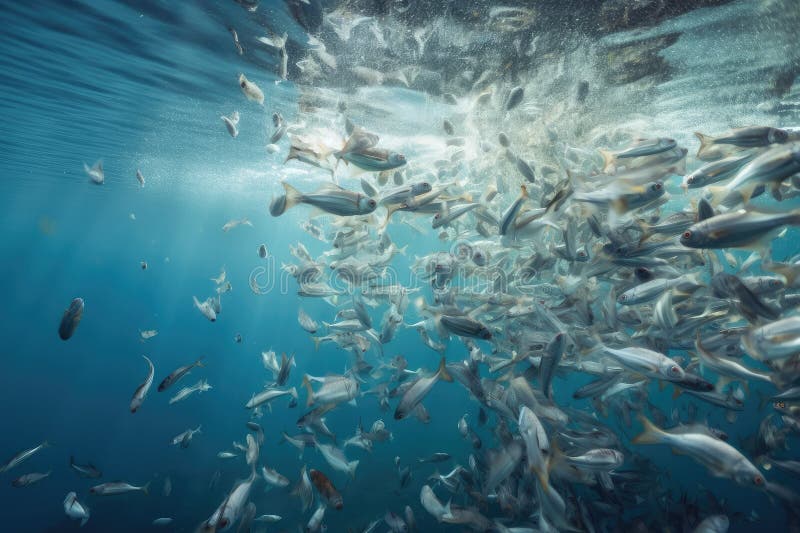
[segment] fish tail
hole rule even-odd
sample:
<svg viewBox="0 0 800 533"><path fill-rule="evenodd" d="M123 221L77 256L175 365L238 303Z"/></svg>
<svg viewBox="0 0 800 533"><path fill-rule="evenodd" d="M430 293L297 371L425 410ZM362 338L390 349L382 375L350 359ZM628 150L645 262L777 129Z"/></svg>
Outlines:
<svg viewBox="0 0 800 533"><path fill-rule="evenodd" d="M303 378L302 385L306 388L307 394L307 407L312 405L314 402L314 394L312 386L307 374L305 374Z"/></svg>
<svg viewBox="0 0 800 533"><path fill-rule="evenodd" d="M698 139L701 143L697 153L698 157L710 147L714 142L714 138L709 135L706 135L699 132L694 132L694 134Z"/></svg>
<svg viewBox="0 0 800 533"><path fill-rule="evenodd" d="M449 373L446 368L446 357L441 357L438 369L439 378L447 382L452 382L453 380L452 376Z"/></svg>
<svg viewBox="0 0 800 533"><path fill-rule="evenodd" d="M311 338L314 343L315 347L315 351L318 351L321 343L321 337L319 337L311 336Z"/></svg>
<svg viewBox="0 0 800 533"><path fill-rule="evenodd" d="M297 158L298 150L294 147L290 147L290 149L285 160L284 159L284 164L285 164L289 161Z"/></svg>
<svg viewBox="0 0 800 533"><path fill-rule="evenodd" d="M195 361L194 366L199 367L203 367L206 365L202 362L205 357L206 356L201 356Z"/></svg>
<svg viewBox="0 0 800 533"><path fill-rule="evenodd" d="M387 212L385 220L383 224L380 228L380 230L384 230L389 223L389 222L393 214L400 209L401 206L399 204L397 205L391 206L387 208Z"/></svg>
<svg viewBox="0 0 800 533"><path fill-rule="evenodd" d="M150 480L145 485L141 487L141 491L146 495L149 495Z"/></svg>
<svg viewBox="0 0 800 533"><path fill-rule="evenodd" d="M632 439L632 444L640 444L644 445L649 444L657 444L663 442L663 438L666 433L652 423L652 422L642 415L637 417L644 427L644 431Z"/></svg>
<svg viewBox="0 0 800 533"><path fill-rule="evenodd" d="M601 149L599 150L600 154L603 159L603 172L608 173L609 171L613 172L616 160L615 155L610 151Z"/></svg>
<svg viewBox="0 0 800 533"><path fill-rule="evenodd" d="M296 387L292 387L290 391L290 394L294 399L298 399L298 393Z"/></svg>
<svg viewBox="0 0 800 533"><path fill-rule="evenodd" d="M284 187L286 198L286 210L293 206L303 201L303 194L293 186L285 182L282 182L282 186Z"/></svg>

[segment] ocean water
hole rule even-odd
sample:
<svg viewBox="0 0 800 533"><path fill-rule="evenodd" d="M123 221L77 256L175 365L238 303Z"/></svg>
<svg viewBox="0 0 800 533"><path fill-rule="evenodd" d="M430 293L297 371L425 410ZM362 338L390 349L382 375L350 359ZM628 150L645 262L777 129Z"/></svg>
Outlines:
<svg viewBox="0 0 800 533"><path fill-rule="evenodd" d="M478 428L478 404L459 383L437 383L424 401L431 422L392 419L397 399L384 411L372 394L328 412L327 422L342 444L361 422L366 430L381 418L394 437L367 452L348 446L347 459L361 461L354 477L332 470L316 449L302 454L281 440L281 432L297 433L296 421L306 410L302 375L342 374L353 364L349 352L326 342L318 349L297 323L297 308L326 323L348 302L298 297L296 282L279 267L297 262L288 249L301 241L315 258L332 248L300 228L313 212L304 205L272 218L267 207L285 179L307 192L330 179L329 174L295 161L284 164L289 144L285 137L277 154L267 153L274 111L291 124L326 127L333 143L345 138L337 101L347 101L347 118L381 135L381 142L404 154L416 171L429 171L445 151L441 120L455 116L465 133L468 189L477 191L508 170L482 154L477 141L504 132L535 161L550 131L568 145L596 154L596 141L634 130L673 138L693 155L698 145L693 131L716 132L745 125L800 126L798 111L764 112L763 102L797 102L798 88L776 92L776 77L795 77L800 55L795 36L800 9L795 2L723 2L620 31L590 31L592 11L545 15L559 25L537 26L539 51L513 74L496 74L496 98L524 79L527 99L515 112L447 105L439 92L391 85L368 86L347 71L357 60L379 70L399 51L370 44L364 27L336 49L341 65L326 77L309 81L294 63L309 54L305 30L291 13L333 12L336 3L262 1L254 12L235 2L42 1L0 4L0 71L0 224L0 294L4 295L0 334L5 341L0 359L0 457L10 457L45 440L52 445L0 477L0 532L78 531L80 525L63 513L64 495L73 490L92 513L82 532L147 531L158 516L175 519L165 531L195 531L250 471L242 457L222 461L216 454L244 441L251 413L242 406L273 377L261 362L261 351L296 354L288 385L298 388L297 407L280 397L256 420L266 432L260 460L295 482L303 465L325 471L343 495L344 509L325 512L327 531L360 531L370 522L411 505L420 531L463 531L467 526L437 523L420 505L420 490L437 468L442 474L499 444L492 432L499 415ZM696 522L679 518L725 512L731 519L730 531L784 531L798 524L782 501L710 474L690 458L672 454L667 447L630 445L640 425L627 426L614 409L598 419L620 437L628 469L646 459L659 477L640 501L622 501L623 513L597 521L596 531L632 531L644 522L650 530L691 531ZM420 216L412 228L397 218L387 228L393 242L406 250L392 261L385 278L415 289L404 323L423 320L415 305L419 296L432 303L432 288L412 268L416 257L455 250L455 243L475 237L451 232L443 238ZM756 432L771 407L759 408L758 393L769 395L773 389L752 382L744 410L732 424L721 409L679 397L653 379L647 386L649 401L667 416L698 404L698 420L725 430L736 448ZM453 77L454 50L499 62L512 39L461 16L450 26L447 10L433 12L444 77ZM653 53L667 65L661 71L626 83L610 82L610 48L667 36L675 41ZM302 512L297 497L259 481L249 496L260 514L279 514L283 520L253 530L292 531L304 528L313 510ZM435 370L439 356L422 344L415 329L402 327L383 349L385 363L402 354L411 369ZM171 371L202 356L205 363L167 392L151 391L137 414L129 413L129 399L148 371L143 354L156 364L155 386ZM565 370L554 380L555 405L595 413L592 402L572 399L572 392L590 380L585 374ZM221 268L233 287L221 297L222 312L212 324L195 309L192 301L213 295ZM85 299L85 313L73 337L64 343L56 334L61 314L75 296ZM91 485L116 479L150 486L150 495L90 496ZM288 32L289 76L279 79L279 55L256 37ZM246 100L236 82L240 72L263 88L264 106ZM799 253L795 230L772 243L776 261ZM203 378L214 388L171 406L169 396ZM101 480L80 479L69 467L69 456L102 469ZM478 451L458 434L457 423L464 413L484 444ZM417 27L397 14L374 19L397 34ZM89 184L82 164L104 161L105 184ZM26 472L53 472L38 484L18 489L10 481ZM447 342L446 361L457 363L469 355L455 336ZM767 478L800 493L797 477L773 468ZM186 450L170 444L174 435L203 425ZM239 137L231 139L219 117L239 111ZM413 468L412 482L400 488L394 458ZM790 435L780 458L798 460L798 436ZM571 103L580 80L591 87L583 108ZM440 500L468 506L468 497L435 488ZM445 451L453 457L443 464L420 464L416 459ZM363 391L388 380L392 370L384 369L361 385ZM520 176L514 176L496 215L515 197ZM358 191L360 177L341 172L340 185ZM672 176L670 205L688 202ZM590 500L598 494L564 484L561 491ZM493 501L481 511L492 520L505 515ZM253 224L222 231L224 223L245 218ZM381 366L374 345L364 356L375 368ZM228 28L235 28L245 52L239 56ZM507 522L537 528L535 515ZM493 3L475 3L474 9L484 17ZM158 336L143 341L140 330L158 329ZM270 252L264 261L255 252L263 242ZM386 305L370 311L378 325ZM138 168L147 179L143 188L134 179ZM168 477L173 487L168 497L161 490ZM253 278L263 287L256 294L249 286ZM486 354L493 344L477 341ZM330 228L331 216L318 223Z"/></svg>

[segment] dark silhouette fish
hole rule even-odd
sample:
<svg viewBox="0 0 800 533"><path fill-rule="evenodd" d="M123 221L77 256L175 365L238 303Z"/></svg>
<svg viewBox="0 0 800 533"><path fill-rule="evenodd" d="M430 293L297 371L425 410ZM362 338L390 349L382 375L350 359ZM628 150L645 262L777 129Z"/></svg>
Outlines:
<svg viewBox="0 0 800 533"><path fill-rule="evenodd" d="M67 340L71 338L81 320L84 308L84 303L82 298L74 298L67 309L64 312L59 328L59 335L62 340Z"/></svg>

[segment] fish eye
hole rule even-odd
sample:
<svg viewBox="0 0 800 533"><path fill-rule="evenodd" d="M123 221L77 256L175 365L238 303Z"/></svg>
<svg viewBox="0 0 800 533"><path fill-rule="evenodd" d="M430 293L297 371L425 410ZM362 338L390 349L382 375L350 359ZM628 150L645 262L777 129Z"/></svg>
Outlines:
<svg viewBox="0 0 800 533"><path fill-rule="evenodd" d="M687 183L694 183L696 179L695 176L691 176L687 177Z"/></svg>
<svg viewBox="0 0 800 533"><path fill-rule="evenodd" d="M376 205L376 204L375 200L371 199L370 199L368 203L369 206L371 207L375 207Z"/></svg>
<svg viewBox="0 0 800 533"><path fill-rule="evenodd" d="M434 217L434 219L437 219L437 221L440 217L440 213L436 213Z"/></svg>
<svg viewBox="0 0 800 533"><path fill-rule="evenodd" d="M245 88L246 86L246 84L243 80L240 84L241 88Z"/></svg>
<svg viewBox="0 0 800 533"><path fill-rule="evenodd" d="M762 476L758 475L756 475L755 477L754 475L753 481L755 485L760 486L764 484L764 479Z"/></svg>
<svg viewBox="0 0 800 533"><path fill-rule="evenodd" d="M688 230L682 234L682 238L685 240L687 240L691 239L692 235L692 232Z"/></svg>
<svg viewBox="0 0 800 533"><path fill-rule="evenodd" d="M654 189L656 190L660 190L662 188L662 184L661 183L658 183L654 184Z"/></svg>
<svg viewBox="0 0 800 533"><path fill-rule="evenodd" d="M770 284L772 287L779 287L781 284L782 283L778 280L772 280L771 279Z"/></svg>
<svg viewBox="0 0 800 533"><path fill-rule="evenodd" d="M676 366L678 365L673 365L670 370L672 373L677 375L680 374L680 367Z"/></svg>

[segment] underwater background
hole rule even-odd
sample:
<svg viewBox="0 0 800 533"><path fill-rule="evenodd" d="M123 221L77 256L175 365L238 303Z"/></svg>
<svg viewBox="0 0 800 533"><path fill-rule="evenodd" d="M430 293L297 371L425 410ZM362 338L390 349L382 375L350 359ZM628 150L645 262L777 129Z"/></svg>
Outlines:
<svg viewBox="0 0 800 533"><path fill-rule="evenodd" d="M215 454L244 439L249 412L242 405L271 378L261 363L260 352L271 349L297 356L289 383L299 389L300 405L290 410L282 397L258 421L266 432L261 458L294 482L302 465L327 470L323 457L311 448L299 460L296 448L279 443L281 431L296 434L296 420L305 410L301 376L343 372L350 364L347 353L326 342L317 349L296 321L299 306L316 319L331 320L335 309L320 299L302 299L279 265L293 261L288 246L302 241L314 257L328 248L300 229L308 211L300 208L274 219L267 210L271 196L281 192L285 153L267 154L272 111L293 122L306 89L289 79L278 84L276 55L253 41L258 34L287 31L296 55L305 33L285 2L262 1L254 13L234 2L2 1L0 42L0 292L2 299L0 378L0 457L48 440L52 445L12 471L0 475L1 531L18 532L73 531L79 527L63 513L65 492L76 491L92 512L82 531L144 531L156 517L173 517L169 531L192 531L214 511L236 480L250 473L241 459L221 460ZM560 51L542 55L534 77L567 79L561 92L542 83L542 108L571 98L574 81L589 80L588 106L581 114L564 112L564 127L646 121L651 132L669 134L685 147L697 144L691 134L762 122L776 127L800 125L798 112L769 113L756 106L777 96L788 101L800 95L786 91L800 68L797 34L800 10L795 2L732 1L667 15L636 27L595 26L596 11L578 2L539 8L547 15L537 28ZM394 456L406 464L443 450L463 465L473 448L455 429L465 411L475 420L478 406L458 384L439 383L425 400L432 421L394 420L369 395L357 399L358 407L343 405L328 414L328 425L344 441L362 420L365 427L382 417L394 440L375 445L371 454L350 447L347 458L361 460L355 478L330 472L345 501L344 510L325 514L328 531L348 531L411 504L420 531L461 531L461 526L439 524L419 507L419 490L438 465L414 465L411 484L400 490ZM415 88L373 87L351 92L345 79L318 82L371 106L353 107L353 119L386 133L412 162L448 114L447 105ZM711 492L733 514L730 531L788 529L786 513L766 495L711 476L687 457L672 455L666 447L637 448L667 474L659 481L678 498L684 490L693 500ZM131 395L147 371L142 353L154 360L157 381L173 369L204 356L205 368L195 369L181 386L205 378L214 388L173 405L154 389L136 415L127 410ZM399 225L391 230L393 242L409 248L391 264L399 283L424 287L414 298L431 292L409 269L414 257L450 249L452 244ZM284 517L267 531L295 531L309 519L286 489L264 490L263 482L250 494L259 511ZM69 456L102 469L104 479L150 484L150 496L136 493L110 498L89 497L94 480L80 479L69 467ZM437 358L421 344L415 330L402 328L384 350L387 358L403 354L411 367L435 368ZM610 50L645 39L653 49L654 70L626 76L626 70L642 66L609 64ZM224 267L231 285L217 322L208 322L193 308L192 299L214 292L211 280ZM708 422L725 428L734 443L756 432L761 418L757 401L750 401L733 425L709 407ZM85 314L73 338L64 343L56 334L59 318L74 296L85 299ZM572 400L571 393L589 380L571 375L554 381L556 403L591 410L587 400ZM245 100L236 84L241 71L265 90L264 109ZM668 412L690 402L650 383L650 401ZM269 248L263 295L247 287L254 270L265 264L254 252L261 242ZM53 471L50 477L28 488L11 487L15 473ZM794 230L773 245L773 257L784 258L798 252ZM82 165L104 161L105 185L88 184ZM230 139L218 116L240 110L239 138ZM172 437L199 424L203 429L186 449L170 445ZM797 478L773 469L770 478L799 490ZM466 357L462 343L449 342L447 361ZM235 26L246 53L238 56L227 27ZM222 232L223 223L247 217L253 223ZM645 503L629 511L633 517L656 511ZM487 426L476 429L488 447L492 438ZM605 420L629 437L639 431ZM143 342L140 330L158 329L158 335ZM168 497L161 493L167 476L174 487ZM133 178L139 168L147 180L143 188ZM311 183L319 176L298 174L294 179ZM525 120L505 126L524 129ZM320 8L316 1L298 9Z"/></svg>

